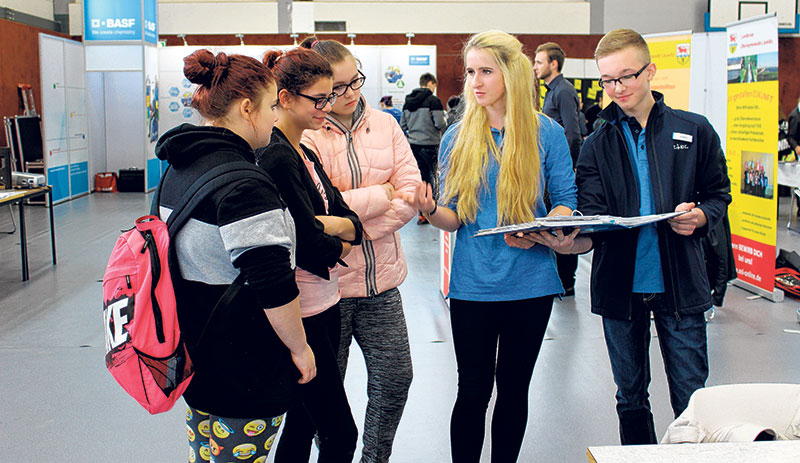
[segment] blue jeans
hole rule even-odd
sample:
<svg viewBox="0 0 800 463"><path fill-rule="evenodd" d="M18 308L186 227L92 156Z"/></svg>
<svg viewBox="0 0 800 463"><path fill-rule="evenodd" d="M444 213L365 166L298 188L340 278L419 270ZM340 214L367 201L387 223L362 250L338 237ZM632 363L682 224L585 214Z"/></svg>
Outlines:
<svg viewBox="0 0 800 463"><path fill-rule="evenodd" d="M633 293L633 303L632 320L617 320L603 317L604 333L614 379L617 386L616 407L620 423L620 438L623 445L657 443L649 399L648 387L651 379L649 354L650 338L650 311L653 313L670 393L670 401L676 418L685 409L692 393L705 385L709 372L707 350L706 324L703 313L676 316L672 304L664 299L664 294L643 294Z"/></svg>

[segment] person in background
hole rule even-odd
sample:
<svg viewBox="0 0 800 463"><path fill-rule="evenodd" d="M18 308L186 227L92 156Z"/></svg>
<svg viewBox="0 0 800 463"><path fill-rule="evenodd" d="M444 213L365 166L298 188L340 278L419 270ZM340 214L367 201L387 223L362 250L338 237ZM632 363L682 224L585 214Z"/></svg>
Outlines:
<svg viewBox="0 0 800 463"><path fill-rule="evenodd" d="M800 159L800 98L797 104L790 113L788 118L787 139L791 148L795 154L794 159Z"/></svg>
<svg viewBox="0 0 800 463"><path fill-rule="evenodd" d="M425 73L420 78L419 83L420 87L412 91L406 98L401 119L401 126L407 137L421 173L422 180L434 186L434 191L436 194L437 176L437 154L442 134L446 126L446 121L444 108L439 98L434 95L437 85L436 77L430 73ZM426 217L420 212L417 223L422 224L428 223Z"/></svg>
<svg viewBox="0 0 800 463"><path fill-rule="evenodd" d="M591 311L602 316L604 336L615 383L620 440L623 445L657 444L653 415L649 401L651 316L654 320L666 372L672 408L675 418L683 412L693 392L703 387L709 374L705 312L713 305L703 256L702 240L721 220L731 199L726 163L719 137L705 117L668 107L660 93L651 91L650 83L657 73L647 44L640 34L630 29L616 29L605 35L598 43L595 54L601 85L612 102L600 115L606 122L585 140L577 165L578 207L586 215L632 216L685 211L683 215L658 223L632 229L576 236L577 230L569 235L533 234L537 241L560 252L583 253L593 249L591 281Z"/></svg>
<svg viewBox="0 0 800 463"><path fill-rule="evenodd" d="M450 432L452 459L454 463L479 462L484 440L486 414L495 384L497 392L491 424L491 462L517 462L527 425L529 389L534 367L551 313L554 296L563 292L552 251L523 236L499 234L475 237L477 230L508 224L521 223L547 215L570 215L576 204L576 191L569 149L562 128L551 119L535 111L536 90L532 64L518 39L501 31L487 31L471 37L464 48L466 109L461 121L448 129L443 138L440 153L442 196L435 200L430 184L422 186L407 200L425 213L432 225L456 234L449 291L451 324L458 375L458 391L452 414ZM548 212L542 197L547 188L553 207Z"/></svg>
<svg viewBox="0 0 800 463"><path fill-rule="evenodd" d="M447 128L459 121L463 115L465 104L465 99L460 95L453 95L448 99L447 104L447 112L446 116Z"/></svg>
<svg viewBox="0 0 800 463"><path fill-rule="evenodd" d="M358 69L359 63L344 44L331 40L317 40L313 37L305 40L301 46L311 47L329 61L333 70L334 88L337 99L321 130L304 132L303 143L319 154L326 171L350 208L360 216L366 237L345 259L347 266L340 270L342 328L339 352L339 368L343 378L346 371L351 340L355 339L363 354L367 369L367 391L368 399L364 421L362 463L384 463L389 461L395 436L406 402L413 374L408 335L401 296L397 287L405 280L407 269L398 230L415 217L417 211L399 196L413 191L421 182L419 171L408 143L399 126L387 115L370 107L360 92L365 79Z"/></svg>
<svg viewBox="0 0 800 463"><path fill-rule="evenodd" d="M300 307L307 338L317 358L317 377L299 388L300 400L290 408L276 452L276 463L296 463L309 461L311 447L315 434L319 436L319 462L351 463L357 444L358 433L345 392L337 362L340 335L341 331L337 264L361 241L362 227L357 215L349 208L326 174L316 154L301 143L303 131L320 129L337 98L332 89L332 71L328 62L317 53L303 48L296 48L287 52L272 51L265 54L263 61L275 75L278 86L278 119L272 132L270 144L256 153L257 163L272 176L296 223L297 237L297 263L296 278L300 293Z"/></svg>
<svg viewBox="0 0 800 463"><path fill-rule="evenodd" d="M580 149L583 140L581 128L585 123L580 111L580 104L577 92L573 85L564 78L561 72L565 61L565 54L559 45L552 42L548 42L539 46L536 50L534 62L534 71L537 78L543 80L547 91L545 95L542 112L553 119L562 126L569 145L574 168ZM564 289L564 296L575 296L575 276L578 264L578 255L572 255L556 254L559 275Z"/></svg>
<svg viewBox="0 0 800 463"><path fill-rule="evenodd" d="M243 457L266 460L284 414L294 397L295 382L307 383L315 377L315 356L307 343L300 317L298 290L294 277L295 232L293 219L281 201L276 186L264 174L264 181L245 179L222 186L196 207L186 225L171 239L175 249L177 269L172 270L180 329L196 372L183 396L187 405L185 430L188 430L189 461L209 460L228 461ZM159 216L166 220L189 186L213 168L230 163L255 162L253 149L266 145L275 120L276 85L271 74L260 61L241 55L216 54L201 48L185 58L184 76L197 86L191 104L204 118L204 125L183 124L165 133L156 144L156 156L169 163L160 191ZM216 303L240 274L246 282L220 313L210 320Z"/></svg>
<svg viewBox="0 0 800 463"><path fill-rule="evenodd" d="M591 134L599 124L598 114L602 111L602 93L597 93L597 99L593 101L589 99L590 103L587 107L584 100L584 104L585 108L584 113L586 120L586 136L591 135Z"/></svg>
<svg viewBox="0 0 800 463"><path fill-rule="evenodd" d="M402 112L396 108L393 107L392 97L389 95L387 95L380 98L380 106L383 111L393 116L399 124L402 116Z"/></svg>

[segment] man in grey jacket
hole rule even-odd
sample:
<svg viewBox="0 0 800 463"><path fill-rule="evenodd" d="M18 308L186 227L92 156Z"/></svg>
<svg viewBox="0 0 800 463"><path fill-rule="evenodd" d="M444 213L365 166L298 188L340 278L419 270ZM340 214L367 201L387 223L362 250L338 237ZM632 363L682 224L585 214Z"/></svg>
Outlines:
<svg viewBox="0 0 800 463"><path fill-rule="evenodd" d="M401 127L406 132L409 143L420 170L422 180L431 184L436 195L436 189L438 147L442 133L446 127L446 121L444 108L439 98L434 95L437 85L436 77L430 73L425 73L420 78L420 88L415 89L406 97L401 118ZM417 224L428 223L421 213Z"/></svg>

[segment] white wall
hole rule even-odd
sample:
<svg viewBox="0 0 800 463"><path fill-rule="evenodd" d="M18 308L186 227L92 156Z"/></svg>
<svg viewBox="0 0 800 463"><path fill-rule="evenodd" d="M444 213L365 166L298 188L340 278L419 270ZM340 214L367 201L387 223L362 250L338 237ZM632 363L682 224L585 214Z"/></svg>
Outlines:
<svg viewBox="0 0 800 463"><path fill-rule="evenodd" d="M347 21L347 32L362 33L472 33L492 28L517 33L585 34L590 32L590 3L578 0L553 0L545 1L517 0L464 2L459 0L420 0L411 2L383 0L372 1L357 0L348 2L336 1L302 2L303 9L313 8L313 21ZM229 2L198 0L159 1L159 33L164 35L183 34L267 34L278 33L278 3L274 1L253 1L249 0ZM81 35L82 4L70 4L70 34ZM295 27L296 32L314 32L309 30L299 30Z"/></svg>
<svg viewBox="0 0 800 463"><path fill-rule="evenodd" d="M704 14L708 8L708 0L643 0L639 1L621 0L603 0L604 11L603 20L603 33L618 28L632 28L643 34L688 30L699 32L704 30Z"/></svg>
<svg viewBox="0 0 800 463"><path fill-rule="evenodd" d="M590 30L590 4L582 1L572 2L533 2L503 1L463 2L456 4L449 2L399 2L380 1L376 2L314 2L315 21L347 21L347 32L364 33L472 33L490 29L498 29L511 33L564 34L587 34Z"/></svg>
<svg viewBox="0 0 800 463"><path fill-rule="evenodd" d="M158 9L158 27L160 35L187 34L271 34L278 33L278 19L277 2L252 1L236 2L196 2L159 2Z"/></svg>
<svg viewBox="0 0 800 463"><path fill-rule="evenodd" d="M0 0L0 7L6 7L17 11L53 21L54 19L53 0Z"/></svg>

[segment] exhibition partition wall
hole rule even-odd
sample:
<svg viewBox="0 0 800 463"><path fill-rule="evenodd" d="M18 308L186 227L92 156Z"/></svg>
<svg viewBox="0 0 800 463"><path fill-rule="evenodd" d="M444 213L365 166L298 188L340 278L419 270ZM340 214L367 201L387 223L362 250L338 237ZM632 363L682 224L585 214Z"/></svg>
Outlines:
<svg viewBox="0 0 800 463"><path fill-rule="evenodd" d="M726 77L727 67L726 36L725 32L692 33L690 53L692 53L689 92L689 110L707 117L719 136L725 153L727 126L727 90Z"/></svg>
<svg viewBox="0 0 800 463"><path fill-rule="evenodd" d="M91 112L89 124L105 142L91 144L92 150L103 149L104 153L92 153L92 159L99 159L105 170L113 172L124 171L134 179L132 191L149 191L156 187L161 174L161 168L154 154L154 147L159 135L158 112L159 77L158 66L156 0L130 0L122 2L110 2L102 0L84 0L84 38L88 91L91 95L101 95L104 102L102 112ZM93 105L89 107L100 109Z"/></svg>
<svg viewBox="0 0 800 463"><path fill-rule="evenodd" d="M730 24L727 29L728 130L727 135L727 160L733 200L729 208L733 248L738 274L737 285L777 302L783 300L783 292L775 288L775 270L777 223L777 152L779 111L778 100L778 22L775 13Z"/></svg>
<svg viewBox="0 0 800 463"><path fill-rule="evenodd" d="M60 202L89 192L89 160L87 104L84 65L84 49L81 43L66 39L45 34L39 34L39 55L41 74L42 118L45 170L48 184L52 186L53 202Z"/></svg>
<svg viewBox="0 0 800 463"><path fill-rule="evenodd" d="M352 45L348 47L361 62L362 71L367 78L361 93L372 107L379 107L379 99L385 95L391 95L396 107L401 108L406 95L418 86L419 77L425 72L436 73L436 46L394 45L385 46L367 45ZM207 48L215 53L222 52L229 54L243 54L260 60L266 51L274 49L287 50L294 46L280 45L282 46L225 46L211 47L185 46L163 47L158 49L158 77L162 91L159 95L159 107L161 111L160 127L162 133L182 123L201 124L200 116L191 106L191 99L196 87L183 76L183 58L200 48Z"/></svg>

